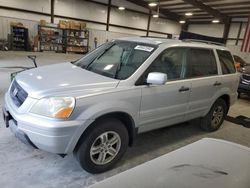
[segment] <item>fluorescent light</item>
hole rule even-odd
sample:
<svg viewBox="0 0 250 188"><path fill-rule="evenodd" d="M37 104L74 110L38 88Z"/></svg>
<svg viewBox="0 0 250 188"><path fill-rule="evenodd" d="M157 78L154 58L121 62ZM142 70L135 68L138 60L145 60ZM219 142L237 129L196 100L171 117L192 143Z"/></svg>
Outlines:
<svg viewBox="0 0 250 188"><path fill-rule="evenodd" d="M152 3L147 4L151 7L157 6L157 3L152 2Z"/></svg>
<svg viewBox="0 0 250 188"><path fill-rule="evenodd" d="M154 14L153 16L154 18L158 18L160 16L158 14Z"/></svg>
<svg viewBox="0 0 250 188"><path fill-rule="evenodd" d="M125 7L118 7L119 10L125 10Z"/></svg>
<svg viewBox="0 0 250 188"><path fill-rule="evenodd" d="M194 14L190 12L188 12L184 14L187 16L192 16Z"/></svg>
<svg viewBox="0 0 250 188"><path fill-rule="evenodd" d="M181 20L180 19L179 23L183 24L187 22L185 20Z"/></svg>
<svg viewBox="0 0 250 188"><path fill-rule="evenodd" d="M212 20L212 23L219 23L221 21L217 20Z"/></svg>

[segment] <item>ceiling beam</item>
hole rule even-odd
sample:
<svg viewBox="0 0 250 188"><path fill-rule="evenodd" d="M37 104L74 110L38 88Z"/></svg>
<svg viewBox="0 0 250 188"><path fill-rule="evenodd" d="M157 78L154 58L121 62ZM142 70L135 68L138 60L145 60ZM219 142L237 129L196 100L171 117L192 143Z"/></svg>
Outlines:
<svg viewBox="0 0 250 188"><path fill-rule="evenodd" d="M242 10L250 10L250 6L245 6L243 7L238 7L226 8L222 7L224 8L218 8L219 11L227 11L231 12L229 11Z"/></svg>
<svg viewBox="0 0 250 188"><path fill-rule="evenodd" d="M250 15L250 11L239 11L237 12L229 12L226 14L231 15L244 14L248 14L248 17Z"/></svg>
<svg viewBox="0 0 250 188"><path fill-rule="evenodd" d="M249 5L249 1L245 2L247 1L242 1L244 2L234 2L222 3L212 4L214 3L208 4L206 4L212 7L219 7L234 6L245 5Z"/></svg>
<svg viewBox="0 0 250 188"><path fill-rule="evenodd" d="M212 17L205 16L203 17L195 17L190 19L190 21L192 21L204 19L210 19L211 21Z"/></svg>
<svg viewBox="0 0 250 188"><path fill-rule="evenodd" d="M172 3L164 4L161 2L160 1L161 7L166 6L166 7L171 6L176 6L185 5L187 4L183 2L179 3Z"/></svg>
<svg viewBox="0 0 250 188"><path fill-rule="evenodd" d="M168 11L170 10L164 9L165 10L160 9L159 12L161 14L167 17L167 18L178 22L178 21L182 19L182 16L179 16L178 14ZM147 9L149 9L148 2L146 2L142 0L125 0L132 3L138 5Z"/></svg>
<svg viewBox="0 0 250 188"><path fill-rule="evenodd" d="M183 0L183 1L192 5L195 7L196 7L207 12L216 18L221 19L222 22L228 22L229 18L227 15L223 14L217 10L212 8L209 6L205 4L200 1L196 0Z"/></svg>

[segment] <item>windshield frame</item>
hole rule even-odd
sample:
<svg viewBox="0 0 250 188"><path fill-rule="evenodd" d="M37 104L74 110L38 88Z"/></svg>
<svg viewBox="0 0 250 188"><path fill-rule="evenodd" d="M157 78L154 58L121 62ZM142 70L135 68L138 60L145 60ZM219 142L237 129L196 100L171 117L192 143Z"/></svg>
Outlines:
<svg viewBox="0 0 250 188"><path fill-rule="evenodd" d="M88 71L104 76L118 80L126 80L130 78L152 55L159 46L160 45L150 43L146 43L137 41L121 40L113 40L113 41L100 45L98 48L93 50L86 55L79 59L74 62L70 62L73 64ZM147 57L139 64L139 66L134 69L127 77L123 78L121 78L117 77L117 71L120 71L121 65L118 63L117 63L119 67L116 70L115 74L111 76L106 74L104 73L106 72L102 72L102 74L91 70L88 70L88 67L93 63L100 57L104 54L111 48L116 45L118 45L122 43L126 43L132 46L134 46L130 49L134 51L136 50L135 47L140 46L150 47L153 48L151 51L145 51L149 53Z"/></svg>

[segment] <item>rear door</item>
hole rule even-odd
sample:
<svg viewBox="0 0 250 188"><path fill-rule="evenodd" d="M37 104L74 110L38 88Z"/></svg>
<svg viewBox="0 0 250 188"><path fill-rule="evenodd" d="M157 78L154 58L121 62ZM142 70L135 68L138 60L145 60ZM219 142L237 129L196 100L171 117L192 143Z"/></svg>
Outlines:
<svg viewBox="0 0 250 188"><path fill-rule="evenodd" d="M201 48L190 48L187 52L187 60L186 65L185 78L190 81L191 85L192 85L190 94L189 103L189 107L186 115L184 120L190 120L199 117L203 116L210 108L214 100L216 93L221 87L221 79L218 75L218 67L213 49Z"/></svg>

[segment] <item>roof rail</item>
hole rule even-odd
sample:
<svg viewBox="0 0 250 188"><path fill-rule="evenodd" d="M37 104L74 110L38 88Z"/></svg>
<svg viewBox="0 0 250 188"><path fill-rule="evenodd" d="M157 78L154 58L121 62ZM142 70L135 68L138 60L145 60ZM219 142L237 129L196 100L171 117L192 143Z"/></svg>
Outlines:
<svg viewBox="0 0 250 188"><path fill-rule="evenodd" d="M163 39L169 39L167 37L163 37L153 36L139 36L142 38L154 38L158 39L156 38Z"/></svg>
<svg viewBox="0 0 250 188"><path fill-rule="evenodd" d="M181 41L186 42L197 42L209 44L212 44L221 46L225 46L225 44L221 43L219 43L211 41L202 40L196 39L184 39Z"/></svg>

